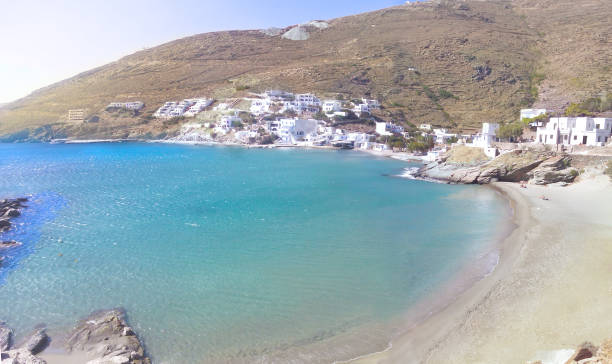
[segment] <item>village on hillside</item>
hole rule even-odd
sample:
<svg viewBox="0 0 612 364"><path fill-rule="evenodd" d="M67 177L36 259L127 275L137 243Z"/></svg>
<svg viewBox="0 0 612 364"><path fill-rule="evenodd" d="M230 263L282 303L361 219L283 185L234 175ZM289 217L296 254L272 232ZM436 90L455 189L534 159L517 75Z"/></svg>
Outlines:
<svg viewBox="0 0 612 364"><path fill-rule="evenodd" d="M388 121L378 117L377 113L382 107L380 101L366 98L348 100L332 99L321 99L312 93L298 94L280 90L268 90L261 94L250 93L248 97L217 101L210 98L196 98L165 102L152 114L152 118L165 123L181 125L177 134L168 138L166 142L187 143L216 143L285 147L332 147L346 149L357 149L387 154L406 152L426 161L435 161L453 145L464 145L468 147L480 148L487 157L492 158L514 149L509 143L517 143L547 146L555 151L572 150L585 147L600 147L612 143L612 118L593 116L551 116L546 109L521 109L516 122L503 124L493 122L483 123L480 131L473 133L457 133L435 125L425 124L401 126L399 122ZM111 102L105 110L114 112L129 111L137 113L145 107L144 103L139 101L125 102ZM84 121L84 110L69 110L69 120Z"/></svg>

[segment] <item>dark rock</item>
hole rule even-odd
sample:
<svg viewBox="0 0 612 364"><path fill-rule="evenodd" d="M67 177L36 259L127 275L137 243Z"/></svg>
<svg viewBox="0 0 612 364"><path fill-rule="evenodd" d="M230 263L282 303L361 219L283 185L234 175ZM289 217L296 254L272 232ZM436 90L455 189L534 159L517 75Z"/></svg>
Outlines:
<svg viewBox="0 0 612 364"><path fill-rule="evenodd" d="M12 344L12 337L13 333L11 329L4 323L0 321L0 352L9 350Z"/></svg>
<svg viewBox="0 0 612 364"><path fill-rule="evenodd" d="M597 354L598 348L589 342L584 342L578 347L574 354L566 363L571 363L578 362L582 360L594 357Z"/></svg>
<svg viewBox="0 0 612 364"><path fill-rule="evenodd" d="M50 339L46 333L46 330L43 328L35 331L32 335L21 347L27 350L34 355L38 354L42 351L49 345Z"/></svg>
<svg viewBox="0 0 612 364"><path fill-rule="evenodd" d="M10 240L12 241L4 241L0 242L0 249L5 249L20 246L23 244L21 243L16 241Z"/></svg>
<svg viewBox="0 0 612 364"><path fill-rule="evenodd" d="M19 210L15 208L8 208L4 214L3 217L17 217L21 214Z"/></svg>
<svg viewBox="0 0 612 364"><path fill-rule="evenodd" d="M75 350L86 352L96 359L91 362L100 363L110 362L117 363L144 364L150 364L150 360L145 354L143 346L131 328L127 325L124 312L118 309L107 311L101 311L93 314L78 323L66 343L66 350L71 351Z"/></svg>
<svg viewBox="0 0 612 364"><path fill-rule="evenodd" d="M9 220L7 219L0 219L0 232L4 232L10 229L11 228L11 224Z"/></svg>
<svg viewBox="0 0 612 364"><path fill-rule="evenodd" d="M488 65L483 65L479 66L473 67L476 72L471 78L477 81L481 81L484 80L487 76L491 74L492 70Z"/></svg>

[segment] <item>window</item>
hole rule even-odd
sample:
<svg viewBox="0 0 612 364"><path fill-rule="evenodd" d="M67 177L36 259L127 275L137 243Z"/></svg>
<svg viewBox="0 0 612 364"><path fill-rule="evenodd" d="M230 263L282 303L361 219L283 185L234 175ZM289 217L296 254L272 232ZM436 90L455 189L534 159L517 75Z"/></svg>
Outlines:
<svg viewBox="0 0 612 364"><path fill-rule="evenodd" d="M574 140L577 140L577 135L574 135Z"/></svg>

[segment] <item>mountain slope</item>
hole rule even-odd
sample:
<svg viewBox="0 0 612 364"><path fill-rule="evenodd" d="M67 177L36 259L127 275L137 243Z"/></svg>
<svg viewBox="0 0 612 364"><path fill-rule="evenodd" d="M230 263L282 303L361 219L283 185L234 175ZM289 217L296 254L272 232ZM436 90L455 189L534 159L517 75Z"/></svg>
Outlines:
<svg viewBox="0 0 612 364"><path fill-rule="evenodd" d="M535 102L560 106L563 102L572 101L609 90L611 48L609 43L611 10L607 0L584 0L585 6L570 0L551 0L477 1L470 0L415 3L332 20L329 28L311 30L309 40L296 41L268 35L256 30L207 33L181 39L139 52L43 89L0 110L0 134L46 126L36 133L90 137L154 136L165 131L166 125L146 118L164 101L199 96L220 98L242 96L246 86L251 91L280 88L295 92L313 92L326 96L358 97L367 96L380 99L385 107L383 116L416 123L426 122L464 129L478 126L481 122L513 120L520 107L530 106ZM110 101L143 100L147 105L142 117L120 118L105 114L102 110ZM76 125L64 122L70 108L87 108L90 115L97 115L102 119L96 124ZM538 100L538 81L545 79L540 85L542 100Z"/></svg>

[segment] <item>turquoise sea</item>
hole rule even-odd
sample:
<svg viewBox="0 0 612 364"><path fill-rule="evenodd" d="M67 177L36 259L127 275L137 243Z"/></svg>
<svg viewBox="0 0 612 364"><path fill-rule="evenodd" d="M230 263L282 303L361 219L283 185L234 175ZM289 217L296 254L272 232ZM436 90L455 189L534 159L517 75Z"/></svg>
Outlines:
<svg viewBox="0 0 612 364"><path fill-rule="evenodd" d="M32 195L30 206L16 222L18 228L0 238L21 240L25 245L10 251L0 271L0 317L22 335L41 322L59 333L96 309L123 307L155 363L298 362L328 363L384 348L407 310L458 274L494 245L497 228L508 219L508 203L491 189L474 186L452 186L399 178L407 163L352 151L257 149L136 143L94 144L0 144L0 198Z"/></svg>

